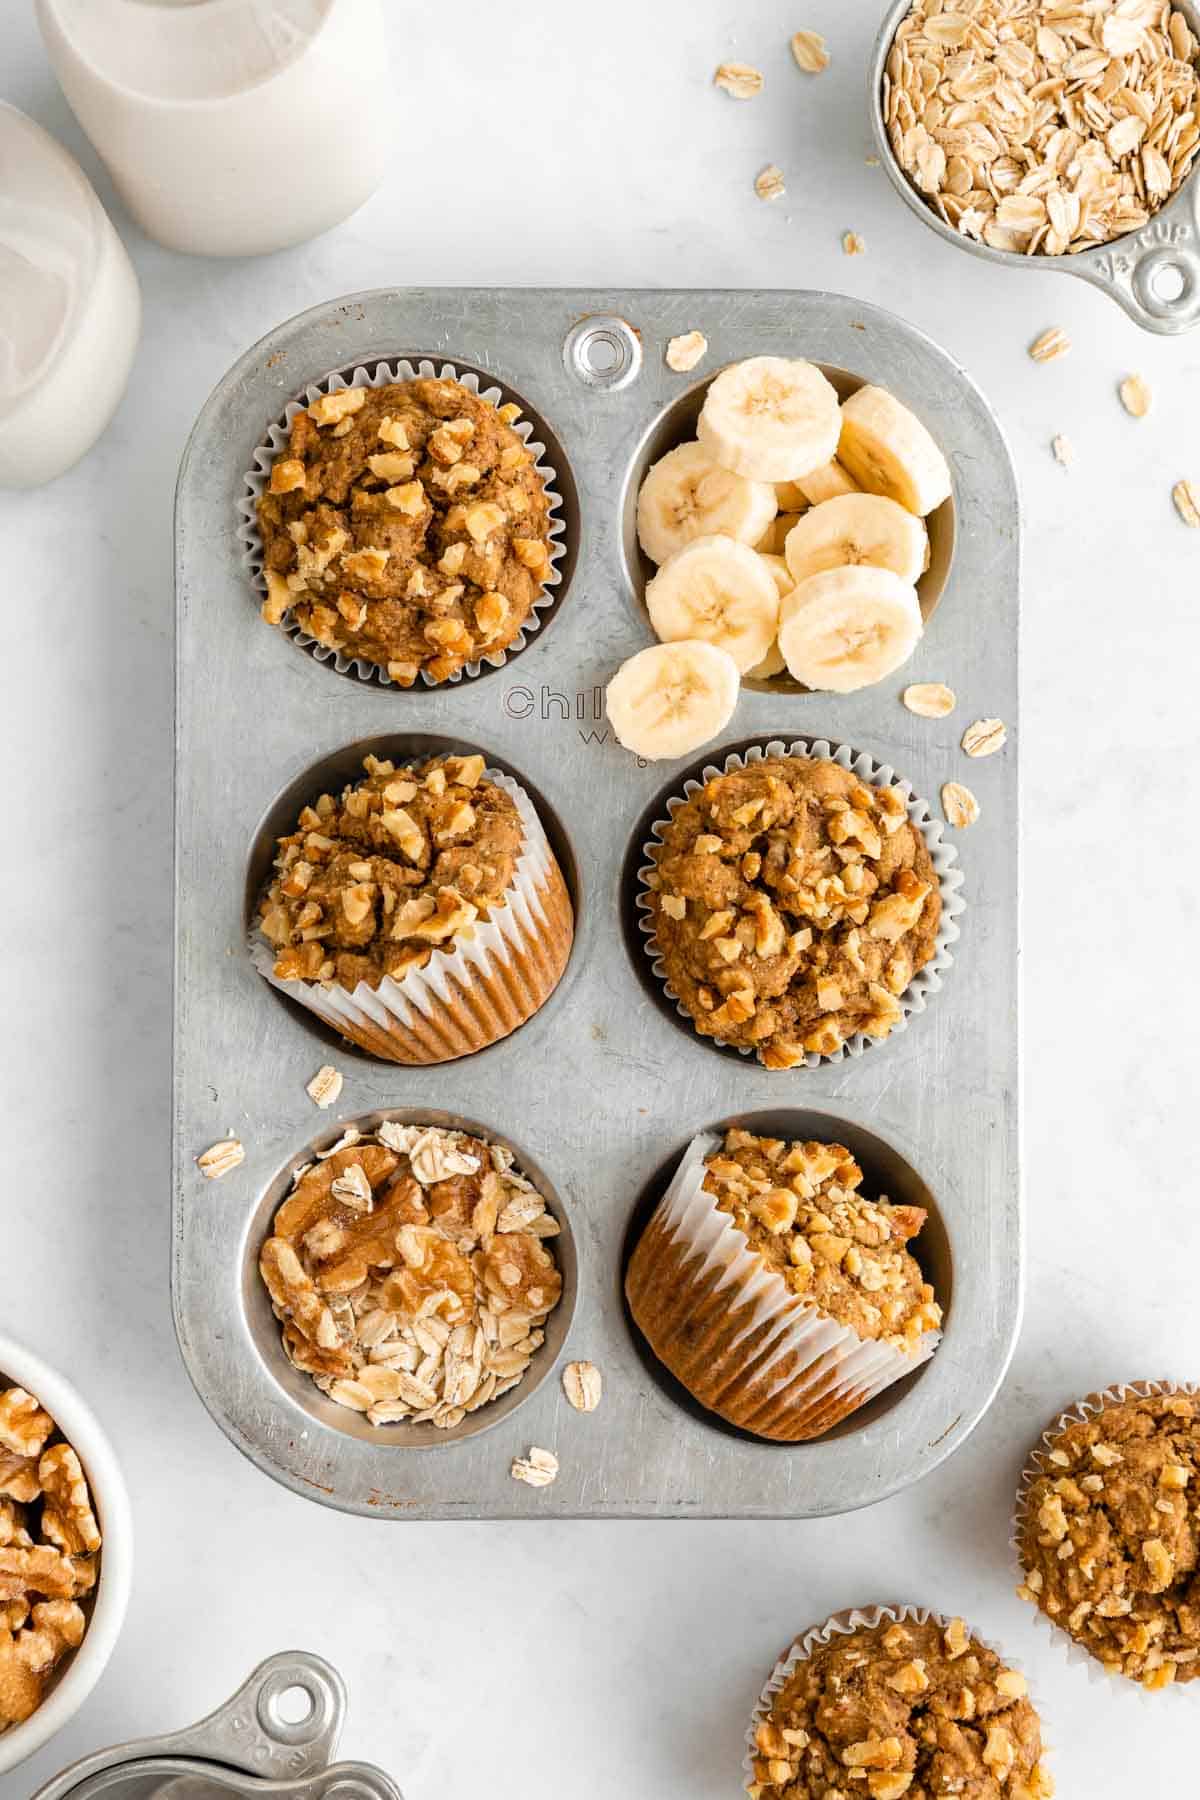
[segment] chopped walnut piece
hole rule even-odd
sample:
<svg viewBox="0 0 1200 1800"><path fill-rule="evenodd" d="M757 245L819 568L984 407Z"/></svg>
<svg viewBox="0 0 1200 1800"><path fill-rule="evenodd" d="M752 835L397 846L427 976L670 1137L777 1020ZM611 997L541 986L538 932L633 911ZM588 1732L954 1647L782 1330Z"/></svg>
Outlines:
<svg viewBox="0 0 1200 1800"><path fill-rule="evenodd" d="M363 388L347 388L322 395L308 407L308 416L320 427L338 423L361 409L367 398L367 390Z"/></svg>

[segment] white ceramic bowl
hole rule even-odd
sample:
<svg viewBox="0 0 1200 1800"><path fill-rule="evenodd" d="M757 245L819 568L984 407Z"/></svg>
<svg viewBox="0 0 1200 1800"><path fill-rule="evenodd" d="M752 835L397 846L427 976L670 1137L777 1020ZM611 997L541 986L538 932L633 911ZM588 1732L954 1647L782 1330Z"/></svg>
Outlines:
<svg viewBox="0 0 1200 1800"><path fill-rule="evenodd" d="M73 1386L30 1351L0 1333L0 1386L19 1385L32 1393L52 1416L62 1433L77 1452L89 1482L103 1537L98 1579L87 1629L80 1647L65 1658L43 1702L28 1720L0 1734L0 1775L20 1764L50 1740L78 1711L102 1673L115 1646L127 1611L132 1575L132 1520L127 1492L116 1458L95 1416Z"/></svg>

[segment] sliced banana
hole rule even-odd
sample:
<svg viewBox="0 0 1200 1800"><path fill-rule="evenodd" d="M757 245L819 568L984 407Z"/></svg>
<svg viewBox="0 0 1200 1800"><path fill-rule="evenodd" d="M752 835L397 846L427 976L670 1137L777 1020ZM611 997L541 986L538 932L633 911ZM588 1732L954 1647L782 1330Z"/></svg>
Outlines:
<svg viewBox="0 0 1200 1800"><path fill-rule="evenodd" d="M606 687L606 711L619 743L649 761L686 756L719 734L732 718L739 697L740 673L730 654L712 644L694 639L650 646L626 661Z"/></svg>
<svg viewBox="0 0 1200 1800"><path fill-rule="evenodd" d="M798 512L778 514L753 546L759 553L770 555L782 555L787 536L802 515Z"/></svg>
<svg viewBox="0 0 1200 1800"><path fill-rule="evenodd" d="M890 569L906 582L914 585L928 564L928 539L923 521L892 500L875 494L853 493L826 501L811 508L787 533L783 551L795 585L824 570L853 565L872 565Z"/></svg>
<svg viewBox="0 0 1200 1800"><path fill-rule="evenodd" d="M853 480L836 458L807 475L799 485L810 504L817 505L834 498L860 491L858 484Z"/></svg>
<svg viewBox="0 0 1200 1800"><path fill-rule="evenodd" d="M700 442L685 442L669 452L651 467L642 483L638 499L637 529L640 545L650 559L659 565L700 535L722 534L753 545L770 525L778 508L772 484L749 480L720 466Z"/></svg>
<svg viewBox="0 0 1200 1800"><path fill-rule="evenodd" d="M794 481L774 483L779 511L786 513L800 513L806 510L811 501L801 485Z"/></svg>
<svg viewBox="0 0 1200 1800"><path fill-rule="evenodd" d="M921 636L922 622L916 591L893 571L868 564L822 571L801 583L782 601L779 645L791 674L810 688L842 694L855 691L887 677L910 656Z"/></svg>
<svg viewBox="0 0 1200 1800"><path fill-rule="evenodd" d="M765 680L783 672L787 666L776 639L770 647L761 662L745 672L746 679ZM775 554L762 554L761 560L769 566L776 583L781 600L792 591L794 583L785 558Z"/></svg>
<svg viewBox="0 0 1200 1800"><path fill-rule="evenodd" d="M770 553L760 553L762 561L769 566L777 587L781 601L791 591L795 584L794 579L784 556Z"/></svg>
<svg viewBox="0 0 1200 1800"><path fill-rule="evenodd" d="M655 633L664 642L701 638L727 651L742 672L761 662L777 633L780 601L775 576L757 551L728 537L714 535L696 539L664 564L646 588L646 603Z"/></svg>
<svg viewBox="0 0 1200 1800"><path fill-rule="evenodd" d="M906 407L882 387L866 386L849 398L842 408L842 429L836 455L849 474L864 490L894 499L912 513L924 517L950 496L952 483L948 464L924 424Z"/></svg>
<svg viewBox="0 0 1200 1800"><path fill-rule="evenodd" d="M805 361L763 356L733 364L722 371L709 387L697 426L697 436L722 466L753 479L774 482L797 481L835 456L841 425L836 392L818 368Z"/></svg>

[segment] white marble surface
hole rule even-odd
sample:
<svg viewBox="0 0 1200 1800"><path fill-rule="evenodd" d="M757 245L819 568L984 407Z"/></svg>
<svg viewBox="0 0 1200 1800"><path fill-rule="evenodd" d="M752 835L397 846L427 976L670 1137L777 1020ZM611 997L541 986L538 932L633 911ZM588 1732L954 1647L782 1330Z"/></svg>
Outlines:
<svg viewBox="0 0 1200 1800"><path fill-rule="evenodd" d="M1012 1592L1005 1541L1011 1491L1026 1444L1059 1405L1106 1381L1199 1373L1191 1086L1200 1046L1192 779L1200 542L1171 510L1172 482L1200 470L1194 422L1200 335L1169 343L1144 336L1099 294L1045 270L1003 275L938 243L869 167L860 73L878 13L874 0L809 0L789 17L767 0L615 0L599 12L547 0L394 8L395 81L406 143L387 186L355 219L317 243L261 262L190 262L147 243L113 210L143 278L147 328L130 392L106 438L75 472L33 496L0 495L6 652L2 676L6 1002L0 1044L6 1143L2 1324L76 1377L110 1426L134 1494L139 1560L128 1628L104 1680L64 1737L0 1785L1 1800L20 1800L71 1758L108 1742L181 1724L224 1697L262 1655L294 1643L326 1653L344 1670L353 1696L345 1753L380 1761L416 1800L447 1794L730 1797L738 1792L742 1720L767 1668L790 1634L841 1605L897 1596L964 1613L1026 1663L1047 1717L1062 1795L1101 1800L1130 1792L1175 1793L1192 1755L1191 1700L1097 1689L1046 1640ZM1027 517L1024 648L1026 1155L1030 1245L1026 1328L1002 1396L969 1445L926 1484L864 1514L818 1523L434 1527L360 1522L294 1499L244 1463L203 1413L174 1349L168 1294L172 485L186 431L212 384L244 346L292 311L348 290L403 281L787 286L840 288L896 308L960 357L1000 410L1019 466ZM0 20L0 92L59 134L112 197L46 66L28 6L11 1ZM766 70L767 92L739 106L709 87L714 64L732 54ZM815 81L791 67L786 34L802 23L826 31L835 62ZM1133 369L1155 388L1150 419L1127 419L1114 388ZM1069 358L1037 368L1025 346L1050 323L1071 334ZM785 168L788 197L765 207L749 185L768 159ZM1077 448L1068 473L1049 454L1059 431ZM844 229L866 238L865 257L841 254Z"/></svg>

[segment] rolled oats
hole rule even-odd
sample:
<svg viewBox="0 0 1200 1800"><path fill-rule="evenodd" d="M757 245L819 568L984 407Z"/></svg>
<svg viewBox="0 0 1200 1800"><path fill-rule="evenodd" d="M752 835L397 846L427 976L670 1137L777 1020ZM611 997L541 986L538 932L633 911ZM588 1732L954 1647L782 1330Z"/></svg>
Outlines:
<svg viewBox="0 0 1200 1800"><path fill-rule="evenodd" d="M599 1405L602 1395L602 1377L599 1369L594 1363L586 1362L571 1362L563 1369L562 1382L566 1397L573 1408L584 1413L594 1411Z"/></svg>
<svg viewBox="0 0 1200 1800"><path fill-rule="evenodd" d="M976 822L980 815L979 802L970 789L959 783L951 781L942 785L941 797L944 816L952 827L965 828Z"/></svg>
<svg viewBox="0 0 1200 1800"><path fill-rule="evenodd" d="M1074 449L1069 439L1063 434L1058 434L1052 439L1051 448L1056 461L1063 467L1068 468L1072 466L1074 461Z"/></svg>
<svg viewBox="0 0 1200 1800"><path fill-rule="evenodd" d="M761 72L752 66L744 63L729 62L718 65L713 82L733 99L742 100L754 97L762 91L764 78Z"/></svg>
<svg viewBox="0 0 1200 1800"><path fill-rule="evenodd" d="M1172 498L1177 512L1184 523L1193 528L1200 527L1200 487L1188 480L1181 480L1172 488Z"/></svg>
<svg viewBox="0 0 1200 1800"><path fill-rule="evenodd" d="M946 717L956 706L956 695L947 685L939 683L912 684L903 691L902 700L907 709L918 716L930 718Z"/></svg>
<svg viewBox="0 0 1200 1800"><path fill-rule="evenodd" d="M209 1179L220 1179L245 1161L244 1145L237 1139L231 1137L216 1143L196 1158L197 1164L203 1174Z"/></svg>
<svg viewBox="0 0 1200 1800"><path fill-rule="evenodd" d="M1126 411L1135 418L1143 418L1149 413L1152 403L1152 392L1145 380L1139 375L1134 374L1126 377L1120 384L1119 393L1121 401Z"/></svg>
<svg viewBox="0 0 1200 1800"><path fill-rule="evenodd" d="M531 1448L524 1458L514 1458L511 1465L511 1474L513 1478L533 1487L549 1486L556 1478L559 1471L558 1458L551 1452L535 1446Z"/></svg>
<svg viewBox="0 0 1200 1800"><path fill-rule="evenodd" d="M1200 85L1196 73L1197 45L1182 15L1161 0L1060 0L977 0L952 12L939 0L915 0L891 44L883 87L883 117L896 158L932 209L952 228L997 250L1027 255L1069 255L1142 229L1188 174L1200 142Z"/></svg>
<svg viewBox="0 0 1200 1800"><path fill-rule="evenodd" d="M708 340L700 330L693 330L685 334L670 338L665 355L667 366L676 372L688 372L700 362L708 350Z"/></svg>
<svg viewBox="0 0 1200 1800"><path fill-rule="evenodd" d="M344 1079L340 1071L327 1064L317 1072L307 1085L306 1091L318 1107L324 1109L334 1104L341 1094Z"/></svg>
<svg viewBox="0 0 1200 1800"><path fill-rule="evenodd" d="M968 756L979 759L996 753L1003 748L1007 738L1006 728L1001 720L991 718L977 720L967 727L961 739L961 747Z"/></svg>
<svg viewBox="0 0 1200 1800"><path fill-rule="evenodd" d="M95 1588L102 1539L86 1477L75 1450L62 1439L51 1416L22 1388L0 1389L0 1569L0 1735L33 1715L44 1697L49 1680L67 1652L82 1643L88 1620L79 1602Z"/></svg>
<svg viewBox="0 0 1200 1800"><path fill-rule="evenodd" d="M754 188L759 198L764 201L772 201L783 196L786 191L783 172L777 165L769 164L763 168L755 179Z"/></svg>
<svg viewBox="0 0 1200 1800"><path fill-rule="evenodd" d="M384 1121L374 1133L358 1134L298 1172L260 1255L260 1270L283 1331L284 1352L329 1398L381 1425L404 1421L446 1430L523 1377L544 1338L543 1325L561 1297L562 1279L553 1256L542 1243L557 1230L541 1195L515 1165L510 1150L446 1128Z"/></svg>
<svg viewBox="0 0 1200 1800"><path fill-rule="evenodd" d="M802 29L793 34L790 41L792 53L797 66L805 73L821 73L829 64L830 58L822 35L812 30Z"/></svg>
<svg viewBox="0 0 1200 1800"><path fill-rule="evenodd" d="M1029 355L1036 362L1043 363L1056 360L1069 353L1072 346L1069 337L1061 328L1051 327L1038 336L1029 346Z"/></svg>
<svg viewBox="0 0 1200 1800"><path fill-rule="evenodd" d="M857 233L852 231L848 231L843 234L842 241L843 254L850 256L865 254L866 250L865 240Z"/></svg>

